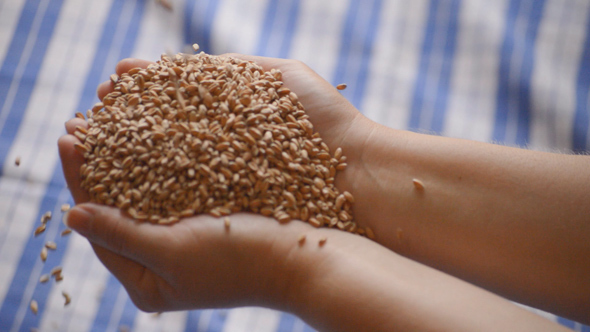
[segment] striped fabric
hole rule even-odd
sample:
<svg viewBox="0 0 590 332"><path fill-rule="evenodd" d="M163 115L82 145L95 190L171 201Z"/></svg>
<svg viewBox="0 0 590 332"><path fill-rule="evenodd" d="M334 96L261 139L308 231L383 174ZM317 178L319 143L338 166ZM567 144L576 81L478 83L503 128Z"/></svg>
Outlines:
<svg viewBox="0 0 590 332"><path fill-rule="evenodd" d="M589 148L590 98L590 2L583 0L319 0L177 0L171 13L152 0L0 0L0 331L30 331L33 327L43 331L118 331L127 328L134 331L313 331L294 315L258 308L246 308L167 313L157 316L138 312L117 280L104 269L84 239L75 234L63 238L60 205L72 202L64 181L55 143L64 132L63 123L78 111L84 111L96 102L95 87L111 74L117 61L126 57L157 59L161 53L185 50L187 45L197 42L205 52L216 54L231 52L300 59L333 84L348 83L343 94L368 117L390 127L547 150L586 152ZM59 265L64 266L64 282L39 284L39 277ZM37 238L32 234L46 210L54 213L46 232ZM590 332L590 327L531 309L574 330ZM39 259L40 249L48 239L56 242L59 249L50 252L46 264ZM73 302L64 309L62 291L71 293ZM40 303L37 316L28 309L32 298ZM22 161L19 168L14 165L18 155Z"/></svg>

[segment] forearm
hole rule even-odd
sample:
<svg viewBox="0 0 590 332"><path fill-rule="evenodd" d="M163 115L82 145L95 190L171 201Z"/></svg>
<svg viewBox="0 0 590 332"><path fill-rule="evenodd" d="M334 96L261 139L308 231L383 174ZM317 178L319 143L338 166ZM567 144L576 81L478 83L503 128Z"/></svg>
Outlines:
<svg viewBox="0 0 590 332"><path fill-rule="evenodd" d="M373 228L378 242L404 255L440 269L513 299L534 305L584 321L590 311L590 243L590 189L590 159L586 156L569 156L531 151L475 142L392 130L374 124L360 155L353 155L348 162L349 166L340 179L340 184L357 197L354 209L356 219ZM417 189L412 182L415 177L425 185L423 190Z"/></svg>
<svg viewBox="0 0 590 332"><path fill-rule="evenodd" d="M359 237L346 234L340 235L318 230L307 235L310 244L322 236L328 236L329 240L323 249L313 245L301 247L295 255L294 261L300 259L305 262L296 266L305 266L310 272L295 293L292 309L296 314L321 331L500 331L561 331L565 329L490 293L396 254L383 247Z"/></svg>

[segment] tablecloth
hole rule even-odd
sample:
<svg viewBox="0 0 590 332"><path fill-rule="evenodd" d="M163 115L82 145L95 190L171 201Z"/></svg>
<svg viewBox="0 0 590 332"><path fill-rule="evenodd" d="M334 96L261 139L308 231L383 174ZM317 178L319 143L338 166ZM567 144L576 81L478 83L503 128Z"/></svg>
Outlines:
<svg viewBox="0 0 590 332"><path fill-rule="evenodd" d="M157 331L310 331L314 330L291 314L260 308L239 308L228 310L203 310L152 315L137 310L118 281L100 264L85 239L75 234L62 237L61 204L73 204L63 177L55 143L64 132L64 122L97 102L95 87L113 72L115 64L126 56L157 60L161 53L187 52L187 46L198 43L204 52L215 54L234 52L302 60L333 84L346 83L349 87L341 93L369 118L393 128L555 151L588 152L590 101L590 1L579 0L235 0L0 0L0 331ZM63 267L64 281L39 284L39 277L58 265ZM541 315L579 331L590 331L589 327L530 308ZM38 237L32 235L44 213L53 212L45 233ZM46 241L55 241L58 249L50 252L44 264L38 254ZM29 309L31 299L38 301L39 311L35 316ZM72 303L65 308L62 290L72 295Z"/></svg>

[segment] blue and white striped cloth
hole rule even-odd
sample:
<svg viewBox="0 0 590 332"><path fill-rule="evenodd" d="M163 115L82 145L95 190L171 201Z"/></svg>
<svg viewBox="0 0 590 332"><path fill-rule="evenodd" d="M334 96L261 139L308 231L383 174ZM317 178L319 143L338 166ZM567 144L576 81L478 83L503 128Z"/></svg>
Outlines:
<svg viewBox="0 0 590 332"><path fill-rule="evenodd" d="M55 141L64 133L63 122L97 102L95 87L112 73L118 60L129 56L156 60L161 53L186 50L186 46L197 42L205 52L216 54L231 52L300 59L333 84L348 83L344 95L367 116L387 126L483 141L491 141L537 149L584 152L589 150L590 96L590 1L580 0L262 0L174 0L172 13L152 0L0 0L0 331L29 331L32 327L44 331L118 331L123 326L135 331L313 331L300 320L289 314L258 308L247 308L166 313L158 317L137 311L116 279L103 268L84 239L75 234L63 238L60 205L72 202L63 178ZM63 266L64 282L39 284L39 277L58 265ZM32 235L45 211L54 212L46 232L37 238ZM590 328L537 310L538 314L580 331L590 332ZM50 252L46 264L39 259L39 251L48 239L57 242L58 250ZM62 290L74 296L71 304L64 308ZM28 309L32 298L40 303L37 316ZM22 161L19 168L14 165L18 155Z"/></svg>

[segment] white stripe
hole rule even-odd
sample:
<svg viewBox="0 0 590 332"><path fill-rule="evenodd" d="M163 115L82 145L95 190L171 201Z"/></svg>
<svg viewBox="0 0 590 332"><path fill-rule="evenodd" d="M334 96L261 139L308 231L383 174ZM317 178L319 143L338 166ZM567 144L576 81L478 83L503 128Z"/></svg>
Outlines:
<svg viewBox="0 0 590 332"><path fill-rule="evenodd" d="M346 15L346 11L349 5L350 0L326 0L322 1L312 0L301 0L300 11L292 43L291 50L289 57L300 60L304 62L321 76L329 81L334 75L334 71L337 63L341 44L341 37Z"/></svg>
<svg viewBox="0 0 590 332"><path fill-rule="evenodd" d="M209 327L214 310L209 309L207 310L202 310L200 313L196 331L207 331Z"/></svg>
<svg viewBox="0 0 590 332"><path fill-rule="evenodd" d="M546 3L543 19L539 28L538 39L535 50L535 69L531 80L532 100L531 139L531 146L536 148L555 149L566 149L571 148L573 119L576 105L576 84L585 38L585 30L588 10L590 5L588 2L556 0L550 0Z"/></svg>
<svg viewBox="0 0 590 332"><path fill-rule="evenodd" d="M119 290L115 302L111 311L111 314L105 332L119 332L120 322L126 303L128 299L128 295L123 287L119 287Z"/></svg>
<svg viewBox="0 0 590 332"><path fill-rule="evenodd" d="M35 217L57 161L56 141L63 131L63 124L72 114L81 92L87 71L90 67L95 49L86 43L97 40L110 2L99 0L95 0L90 4L73 1L66 2L62 16L66 13L71 16L66 20L60 19L40 71L38 83L34 89L22 123L23 130L19 130L13 142L4 165L5 174L0 180L0 193L15 193L10 178L26 179L25 185L33 187L25 190L26 196L19 195L17 201L11 201L10 204L16 206L16 215L11 219L0 218L0 231L9 241L0 245L0 259L6 267L6 273L0 274L0 301L3 300L12 279L13 271L17 266L27 240L33 229L33 225L38 222ZM76 28L84 38L84 42L69 40L71 29L67 22L76 18L80 18L82 25ZM87 18L76 13L75 8L87 7ZM76 46L71 54L65 54L68 48L63 45L68 41ZM22 164L17 169L13 164L16 156L22 156ZM55 73L60 71L66 74L59 78ZM31 181L40 185L29 184ZM57 88L61 85L62 91Z"/></svg>
<svg viewBox="0 0 590 332"><path fill-rule="evenodd" d="M42 319L39 326L41 331L49 331L53 330L74 332L89 331L99 308L100 302L109 274L97 257L86 239L76 234L72 234L69 240L68 247L63 259L63 270L64 280L59 284L53 284ZM65 291L71 296L71 303L64 308L65 299L60 292Z"/></svg>
<svg viewBox="0 0 590 332"><path fill-rule="evenodd" d="M228 314L226 322L223 329L223 332L247 332L251 331L264 332L275 332L280 322L280 312L268 309L255 307L245 307L243 308L232 309Z"/></svg>
<svg viewBox="0 0 590 332"><path fill-rule="evenodd" d="M185 330L188 312L186 311L181 311L177 312L169 312L156 315L150 313L138 312L133 327L133 331L140 332L182 332Z"/></svg>
<svg viewBox="0 0 590 332"><path fill-rule="evenodd" d="M9 45L14 37L14 33L18 24L26 0L4 0L0 5L0 65L4 62Z"/></svg>
<svg viewBox="0 0 590 332"><path fill-rule="evenodd" d="M213 24L211 40L212 52L216 54L230 53L255 54L265 15L268 0L251 1L233 0L219 0L217 17Z"/></svg>
<svg viewBox="0 0 590 332"><path fill-rule="evenodd" d="M38 81L32 93L31 98L21 125L25 130L19 130L12 145L5 164L6 169L15 169L7 166L11 164L17 156L21 156L23 161L22 167L27 169L26 175L28 179L35 180L46 184L50 178L57 159L57 149L56 142L59 136L64 132L63 125L72 115L76 111L85 111L76 109L88 72L91 67L93 59L111 1L99 1L95 0L91 2L67 1L56 28L55 34L50 43L39 74ZM36 146L37 142L41 142L43 146ZM78 31L72 37L72 31ZM18 169L14 171L22 172L24 170ZM76 23L81 24L73 28ZM61 17L70 17L62 20Z"/></svg>
<svg viewBox="0 0 590 332"><path fill-rule="evenodd" d="M453 75L450 83L451 91L443 133L447 136L457 137L482 141L489 141L493 129L496 106L499 58L503 37L504 18L508 1L503 0L494 2L476 1L470 1L462 2L463 9L460 18L457 47L455 54Z"/></svg>
<svg viewBox="0 0 590 332"><path fill-rule="evenodd" d="M144 13L135 47L131 57L154 61L158 61L162 53L171 53L175 54L181 51L187 51L182 49L182 14L181 5L178 1L173 5L174 10L171 12L165 9L155 1L149 1L145 3Z"/></svg>
<svg viewBox="0 0 590 332"><path fill-rule="evenodd" d="M13 193L17 193L17 198L23 198L18 200L12 199L2 199L2 201L10 204L14 210L13 220L17 220L18 222L3 223L3 227L0 231L4 239L0 244L0 278L0 304L5 298L15 273L26 243L28 239L36 227L40 225L36 218L40 202L40 198L45 191L45 185L22 182L18 180L2 178L2 192L3 196L7 194L12 196ZM4 220L9 209L1 209L3 215L0 220ZM23 191L27 195L22 195Z"/></svg>
<svg viewBox="0 0 590 332"><path fill-rule="evenodd" d="M2 108L0 111L0 132L2 131L6 123L7 118L14 102L15 97L24 73L25 68L34 50L34 46L36 42L43 19L48 6L49 0L42 0L36 13L23 50L20 58L13 75L11 83Z"/></svg>
<svg viewBox="0 0 590 332"><path fill-rule="evenodd" d="M392 128L405 129L407 125L412 102L414 84L418 71L425 27L428 14L427 10L430 2L425 0L407 1L400 0L385 2L381 15L379 27L375 42L375 51L370 66L370 76L368 80L362 110L371 119Z"/></svg>
<svg viewBox="0 0 590 332"><path fill-rule="evenodd" d="M511 302L518 306L529 311L547 319L553 322L557 323L557 317L553 314L528 306L515 302Z"/></svg>
<svg viewBox="0 0 590 332"><path fill-rule="evenodd" d="M20 301L17 312L10 331L13 332L19 331L23 320L30 306L31 300L33 300L33 293L38 284L44 265L40 258L36 260L28 280L20 280L21 284L26 282L26 286ZM46 241L55 241L56 237L58 236L59 222L48 222L47 230L44 232L43 242L40 241L39 250ZM65 202L68 192L64 187L60 194L57 203L52 212L53 215L57 215L62 202ZM42 311L42 308L38 309Z"/></svg>

